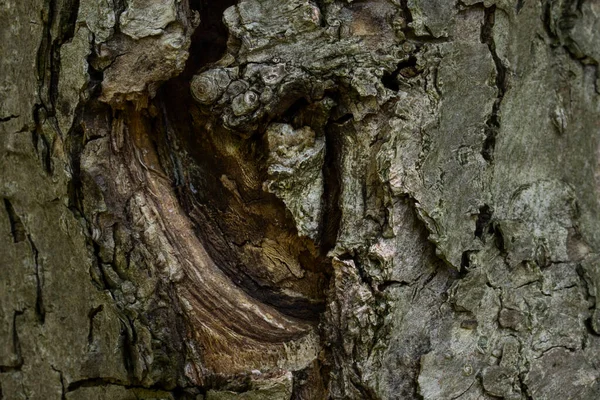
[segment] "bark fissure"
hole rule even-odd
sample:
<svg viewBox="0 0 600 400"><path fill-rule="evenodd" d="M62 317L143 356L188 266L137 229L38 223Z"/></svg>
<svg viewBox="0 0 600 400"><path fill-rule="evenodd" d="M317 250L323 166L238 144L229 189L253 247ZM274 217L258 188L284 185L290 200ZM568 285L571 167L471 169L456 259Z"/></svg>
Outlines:
<svg viewBox="0 0 600 400"><path fill-rule="evenodd" d="M0 117L0 123L5 122L7 122L13 119L15 119L19 117L18 115L14 115L12 114L5 117Z"/></svg>
<svg viewBox="0 0 600 400"><path fill-rule="evenodd" d="M56 366L51 365L52 370L53 370L59 375L59 379L61 384L61 400L66 400L66 393L65 382L63 374L63 372L55 367Z"/></svg>
<svg viewBox="0 0 600 400"><path fill-rule="evenodd" d="M497 92L496 99L493 105L491 113L486 122L485 137L481 152L484 159L493 164L496 141L501 122L501 111L502 101L508 88L508 81L507 70L497 52L494 37L494 31L496 6L494 5L485 9L484 18L484 22L481 29L481 42L487 45L492 56L496 70L496 78L495 80Z"/></svg>
<svg viewBox="0 0 600 400"><path fill-rule="evenodd" d="M36 286L35 314L40 324L44 324L46 311L44 305L43 291L44 281L44 273L43 266L39 258L39 252L30 234L28 234L27 239L30 245L34 270Z"/></svg>
<svg viewBox="0 0 600 400"><path fill-rule="evenodd" d="M10 372L15 371L20 371L25 361L22 355L21 345L18 331L17 318L25 312L22 309L13 311L11 339L12 345L12 349L15 359L12 365L0 365L0 373Z"/></svg>
<svg viewBox="0 0 600 400"><path fill-rule="evenodd" d="M15 243L23 242L26 238L26 233L25 228L20 218L16 212L12 204L9 200L5 198L4 201L4 206L8 216L10 225L10 229L14 244Z"/></svg>
<svg viewBox="0 0 600 400"><path fill-rule="evenodd" d="M64 136L67 132L62 132L56 119L57 103L59 91L58 87L60 72L60 50L62 45L73 38L79 7L80 0L49 0L45 11L44 30L44 34L37 55L38 80L40 99L45 111L44 118L49 121L59 136Z"/></svg>
<svg viewBox="0 0 600 400"><path fill-rule="evenodd" d="M70 383L66 389L66 393L72 392L78 389L85 387L100 387L104 386L113 385L122 386L128 388L135 388L140 386L132 385L126 381L122 381L117 379L107 378L101 378L92 378L81 380L74 381ZM140 387L147 388L142 386Z"/></svg>
<svg viewBox="0 0 600 400"><path fill-rule="evenodd" d="M133 352L133 347L135 344L135 330L132 325L130 318L125 316L126 322L122 319L120 321L121 325L120 340L120 346L122 354L122 360L130 382L136 382L138 379L135 372L136 364Z"/></svg>
<svg viewBox="0 0 600 400"><path fill-rule="evenodd" d="M493 211L489 205L485 204L479 208L478 216L476 222L476 228L474 234L474 236L484 241L484 233L489 233L488 231L491 226L493 215Z"/></svg>
<svg viewBox="0 0 600 400"><path fill-rule="evenodd" d="M525 379L523 378L524 374L519 374L518 378L518 382L520 389L522 395L524 395L526 400L534 400L526 383L525 384Z"/></svg>
<svg viewBox="0 0 600 400"><path fill-rule="evenodd" d="M340 160L342 148L340 140L337 136L336 132L325 126L325 159L323 165L323 174L324 180L323 195L324 210L321 225L320 240L321 254L326 255L335 245L337 239L341 217L340 192ZM352 114L347 114L343 117L335 122L337 124L343 123L352 119Z"/></svg>
<svg viewBox="0 0 600 400"><path fill-rule="evenodd" d="M37 104L34 108L33 115L35 126L31 132L33 145L45 171L48 175L52 175L53 171L50 142L48 138L44 133L42 125L46 119L48 114L45 108L41 104Z"/></svg>

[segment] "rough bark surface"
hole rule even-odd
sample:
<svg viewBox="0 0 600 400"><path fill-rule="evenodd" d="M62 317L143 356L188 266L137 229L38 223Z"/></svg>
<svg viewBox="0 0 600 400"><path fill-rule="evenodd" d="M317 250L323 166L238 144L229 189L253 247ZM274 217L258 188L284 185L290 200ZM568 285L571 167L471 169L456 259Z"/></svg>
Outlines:
<svg viewBox="0 0 600 400"><path fill-rule="evenodd" d="M599 399L600 390L600 3L596 0L433 0L223 0L2 0L0 8L0 399L425 399Z"/></svg>

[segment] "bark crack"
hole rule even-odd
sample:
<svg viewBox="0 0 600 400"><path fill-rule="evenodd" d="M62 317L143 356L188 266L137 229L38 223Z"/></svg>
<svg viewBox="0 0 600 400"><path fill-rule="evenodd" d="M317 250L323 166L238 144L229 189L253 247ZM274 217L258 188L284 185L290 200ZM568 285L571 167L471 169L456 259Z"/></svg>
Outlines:
<svg viewBox="0 0 600 400"><path fill-rule="evenodd" d="M413 284L412 283L404 281L392 280L387 280L389 281L384 281L378 284L377 286L377 290L378 292L382 292L391 287L403 287L410 286Z"/></svg>
<svg viewBox="0 0 600 400"><path fill-rule="evenodd" d="M325 159L323 165L323 200L324 208L320 225L320 240L321 254L325 255L336 245L342 214L340 203L341 187L340 162L341 164L342 145L337 134L326 126L324 130L325 132Z"/></svg>
<svg viewBox="0 0 600 400"><path fill-rule="evenodd" d="M44 274L42 266L39 259L39 252L30 234L26 235L31 248L32 253L35 272L36 284L36 292L35 313L39 323L44 324L45 320L45 311L43 297Z"/></svg>
<svg viewBox="0 0 600 400"><path fill-rule="evenodd" d="M485 9L484 16L484 21L481 31L481 42L487 45L493 59L496 70L496 78L495 82L497 90L497 97L492 107L492 111L485 124L485 139L482 148L481 153L483 157L488 163L492 164L494 159L494 153L497 135L500 129L501 123L501 105L505 94L508 88L507 75L507 70L497 52L493 31L495 23L496 6L494 5Z"/></svg>
<svg viewBox="0 0 600 400"><path fill-rule="evenodd" d="M521 391L521 394L524 395L526 400L533 400L533 397L530 395L529 390L526 383L525 382L524 375L526 372L519 375L518 378L519 387Z"/></svg>
<svg viewBox="0 0 600 400"><path fill-rule="evenodd" d="M122 386L126 388L133 388L141 386L130 385L127 381L123 381L118 379L106 377L99 377L97 378L91 378L79 380L69 383L66 389L66 393L71 392L83 387L100 387L104 386L113 385Z"/></svg>
<svg viewBox="0 0 600 400"><path fill-rule="evenodd" d="M51 365L52 370L59 374L59 377L61 385L61 400L66 400L66 392L64 376L62 371L58 369L53 365Z"/></svg>
<svg viewBox="0 0 600 400"><path fill-rule="evenodd" d="M24 363L22 355L20 342L18 334L17 321L17 317L23 314L25 312L20 310L15 310L13 314L13 327L12 336L13 352L15 356L15 360L14 365L0 365L0 373L15 371L20 371Z"/></svg>
<svg viewBox="0 0 600 400"><path fill-rule="evenodd" d="M68 0L62 1L50 0L46 11L47 17L44 27L44 35L38 51L37 60L37 64L39 80L39 89L40 97L49 117L54 117L55 113L59 90L58 88L60 73L60 49L62 45L72 39L74 36L80 0ZM62 136L62 133L55 118L52 118L52 124L57 133Z"/></svg>
<svg viewBox="0 0 600 400"><path fill-rule="evenodd" d="M477 380L473 380L473 381L469 387L463 391L463 392L452 398L450 399L452 400L456 400L458 399L470 390L473 385L474 385Z"/></svg>
<svg viewBox="0 0 600 400"><path fill-rule="evenodd" d="M485 238L484 233L489 232L490 224L492 220L493 215L493 211L488 204L485 204L479 208L479 213L476 222L476 229L473 235L481 240L485 243Z"/></svg>
<svg viewBox="0 0 600 400"><path fill-rule="evenodd" d="M33 146L42 163L44 170L48 175L52 175L53 169L50 145L48 138L44 133L42 126L48 116L48 112L44 106L37 103L34 108L33 114L35 125L31 133Z"/></svg>
<svg viewBox="0 0 600 400"><path fill-rule="evenodd" d="M35 312L38 320L42 325L45 320L45 311L43 299L43 286L44 282L43 275L43 269L39 259L39 252L30 234L27 233L24 225L21 219L15 210L11 202L5 198L4 201L4 205L9 219L12 238L14 243L23 242L26 238L29 243L31 249L35 276L36 280L36 293Z"/></svg>
<svg viewBox="0 0 600 400"><path fill-rule="evenodd" d="M15 119L19 117L19 115L16 115L12 114L5 117L0 117L0 123L9 121L13 119Z"/></svg>
<svg viewBox="0 0 600 400"><path fill-rule="evenodd" d="M124 366L130 380L131 381L136 380L136 376L135 372L136 368L134 356L135 336L135 331L132 322L129 317L126 317L127 323L121 318L121 346Z"/></svg>
<svg viewBox="0 0 600 400"><path fill-rule="evenodd" d="M26 231L21 219L16 212L12 204L9 200L5 198L4 200L4 204L9 220L11 233L14 243L18 243L24 241L26 237Z"/></svg>

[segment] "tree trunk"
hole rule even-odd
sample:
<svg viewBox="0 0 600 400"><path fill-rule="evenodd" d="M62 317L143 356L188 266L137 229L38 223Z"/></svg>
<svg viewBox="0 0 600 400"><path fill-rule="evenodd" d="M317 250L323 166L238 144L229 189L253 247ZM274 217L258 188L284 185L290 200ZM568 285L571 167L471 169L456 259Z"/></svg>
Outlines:
<svg viewBox="0 0 600 400"><path fill-rule="evenodd" d="M458 0L239 0L0 0L0 399L372 399L600 399L600 201L600 2L593 0Z"/></svg>

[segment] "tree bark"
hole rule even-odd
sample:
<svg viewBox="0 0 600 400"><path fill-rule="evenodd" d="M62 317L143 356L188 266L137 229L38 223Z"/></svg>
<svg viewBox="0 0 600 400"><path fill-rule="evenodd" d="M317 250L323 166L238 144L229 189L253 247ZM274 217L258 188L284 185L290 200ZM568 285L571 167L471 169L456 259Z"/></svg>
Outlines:
<svg viewBox="0 0 600 400"><path fill-rule="evenodd" d="M0 9L0 399L461 399L600 399L600 107L600 3L595 0L458 0L239 0L3 0Z"/></svg>

